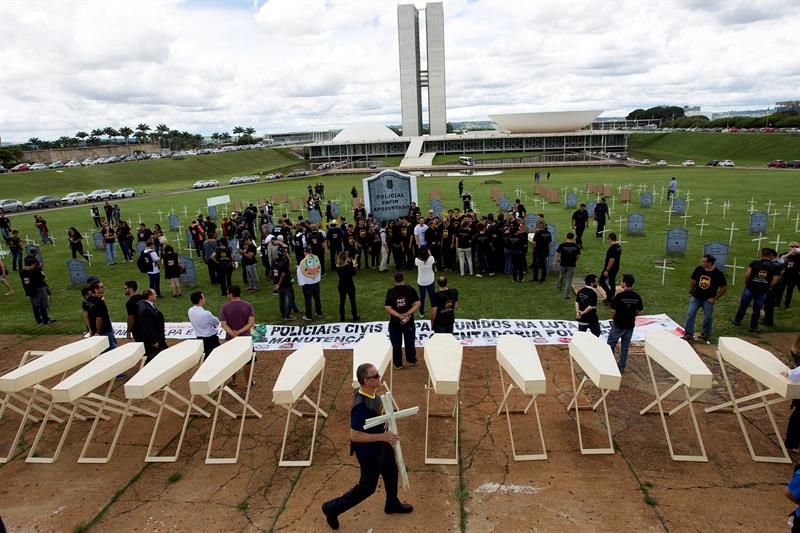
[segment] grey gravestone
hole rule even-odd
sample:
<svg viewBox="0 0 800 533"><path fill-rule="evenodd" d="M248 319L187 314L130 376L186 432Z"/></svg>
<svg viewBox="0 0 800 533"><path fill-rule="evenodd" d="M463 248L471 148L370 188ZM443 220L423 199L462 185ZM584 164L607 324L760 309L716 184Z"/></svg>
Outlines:
<svg viewBox="0 0 800 533"><path fill-rule="evenodd" d="M645 192L641 194L640 199L640 207L644 208L648 208L652 206L653 198L652 193L649 192Z"/></svg>
<svg viewBox="0 0 800 533"><path fill-rule="evenodd" d="M94 245L96 251L103 251L105 248L105 241L102 232L97 231L92 234Z"/></svg>
<svg viewBox="0 0 800 533"><path fill-rule="evenodd" d="M504 211L508 211L509 210L513 207L511 203L508 199L508 198L504 196L500 198L499 203L500 208Z"/></svg>
<svg viewBox="0 0 800 533"><path fill-rule="evenodd" d="M207 218L211 220L215 220L217 217L217 207L215 206L209 206L208 209L208 213Z"/></svg>
<svg viewBox="0 0 800 533"><path fill-rule="evenodd" d="M577 195L573 193L569 193L566 195L565 202L565 206L568 208L572 208L576 207L577 203Z"/></svg>
<svg viewBox="0 0 800 533"><path fill-rule="evenodd" d="M32 249L36 249L36 254L35 256L38 262L43 265L44 263L43 258L41 254L41 249L39 246L31 245L30 244L25 246L25 253L26 251L25 257L29 256ZM23 261L24 263L24 259L23 257Z"/></svg>
<svg viewBox="0 0 800 533"><path fill-rule="evenodd" d="M684 228L674 228L668 230L665 247L665 253L673 253L682 254L686 252L688 244L688 229Z"/></svg>
<svg viewBox="0 0 800 533"><path fill-rule="evenodd" d="M394 170L385 170L363 180L365 192L365 207L368 213L373 213L375 220L379 223L384 220L395 219L408 214L411 202L417 202L416 176L401 173Z"/></svg>
<svg viewBox="0 0 800 533"><path fill-rule="evenodd" d="M145 241L140 241L136 243L136 250L137 254L141 254L146 248L147 246Z"/></svg>
<svg viewBox="0 0 800 533"><path fill-rule="evenodd" d="M168 217L169 230L174 231L178 231L180 228L180 222L178 216L174 214L170 214Z"/></svg>
<svg viewBox="0 0 800 533"><path fill-rule="evenodd" d="M195 266L195 261L191 257L185 256L179 256L178 260L181 267L180 281L182 284L193 285L197 285Z"/></svg>
<svg viewBox="0 0 800 533"><path fill-rule="evenodd" d="M529 230L533 230L535 228L537 220L537 215L535 214L527 214L524 220L526 225L528 226Z"/></svg>
<svg viewBox="0 0 800 533"><path fill-rule="evenodd" d="M767 226L768 218L767 213L763 212L753 212L750 217L749 232L752 233L763 233L767 231Z"/></svg>
<svg viewBox="0 0 800 533"><path fill-rule="evenodd" d="M232 254L234 258L234 260L239 261L241 260L241 256L239 250L239 240L237 239L230 239L229 242L229 248L231 248Z"/></svg>
<svg viewBox="0 0 800 533"><path fill-rule="evenodd" d="M317 224L321 222L321 217L319 211L315 209L310 209L312 210L309 210L307 219L309 223L316 224Z"/></svg>
<svg viewBox="0 0 800 533"><path fill-rule="evenodd" d="M715 240L714 242L708 243L704 245L704 255L713 255L716 260L715 265L717 269L723 272L726 270L726 266L729 248L729 244Z"/></svg>
<svg viewBox="0 0 800 533"><path fill-rule="evenodd" d="M644 216L639 213L633 213L628 216L627 227L627 235L642 235L644 232Z"/></svg>
<svg viewBox="0 0 800 533"><path fill-rule="evenodd" d="M66 262L68 275L70 280L70 283L75 286L87 284L87 280L86 263L76 259L71 259Z"/></svg>
<svg viewBox="0 0 800 533"><path fill-rule="evenodd" d="M685 198L673 198L672 203L672 212L679 215L684 215L686 209Z"/></svg>
<svg viewBox="0 0 800 533"><path fill-rule="evenodd" d="M431 209L433 210L435 218L436 217L440 217L443 210L442 206L438 204L434 204L436 205L431 205Z"/></svg>
<svg viewBox="0 0 800 533"><path fill-rule="evenodd" d="M336 202L332 202L331 206L331 210L332 216L337 219L340 215L340 208L338 203Z"/></svg>
<svg viewBox="0 0 800 533"><path fill-rule="evenodd" d="M597 204L595 201L591 201L586 204L587 213L588 212L591 217L594 213L595 208Z"/></svg>

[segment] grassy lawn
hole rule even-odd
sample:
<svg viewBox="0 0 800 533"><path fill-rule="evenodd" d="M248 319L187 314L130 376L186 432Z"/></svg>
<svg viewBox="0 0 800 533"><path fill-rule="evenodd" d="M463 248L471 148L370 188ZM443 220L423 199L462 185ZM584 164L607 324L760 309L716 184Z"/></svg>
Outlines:
<svg viewBox="0 0 800 533"><path fill-rule="evenodd" d="M15 198L24 202L37 195L46 194L60 197L70 192L77 191L88 193L96 189L105 188L113 191L122 187L133 187L138 192L151 192L190 188L195 181L202 179L224 179L239 175L244 175L293 166L302 167L304 163L286 149L275 149L269 148L227 153L192 156L182 160L163 159L64 169L0 175L1 197L6 198Z"/></svg>
<svg viewBox="0 0 800 533"><path fill-rule="evenodd" d="M648 158L653 162L663 159L672 164L678 164L687 159L693 159L699 165L703 165L708 161L730 159L740 166L765 166L769 161L777 159L791 160L800 157L800 135L780 134L743 134L688 132L673 132L669 133L634 134L629 137L629 153L637 159Z"/></svg>
<svg viewBox="0 0 800 533"><path fill-rule="evenodd" d="M774 227L770 219L768 238L785 241L800 238L795 232L794 207L791 221L786 215L787 191L797 191L797 176L791 173L762 170L696 168L692 169L611 169L553 168L549 187L577 189L583 202L587 182L601 182L613 185L615 193L619 184L645 184L660 191L674 174L678 178L682 197L689 193L692 199L688 209L689 250L686 256L672 257L674 270L667 271L665 287L661 287L661 271L653 263L663 258L667 224L666 203L640 210L635 191L629 211L644 213L646 235L637 237L623 235L622 271L634 273L648 313L666 313L681 324L685 316L689 275L698 263L705 243L717 240L728 242L727 226L733 221L738 229L727 261L745 265L756 256L758 245L747 232L749 202L753 197L761 208L771 199L779 214ZM450 283L462 294L458 316L469 317L572 319L573 302L562 299L555 289L555 276L545 284L513 284L504 276L480 279L452 274ZM52 210L45 214L58 245L42 247L45 265L52 289L51 316L59 322L47 330L62 333L77 333L82 329L79 290L68 286L65 263L70 255L64 238L68 225L75 225L85 234L91 224L87 207ZM476 200L480 214L498 211L488 196L492 186L502 188L513 201L517 187L526 190L523 200L530 212L543 212L549 222L556 224L558 240L563 240L573 210L558 204L535 204L530 170L523 170L490 176L500 184L485 184L486 176L463 176L465 188ZM213 191L193 191L120 202L123 217L136 223L140 215L149 225L160 221L156 211L176 210L185 225L184 205L189 216L204 210L206 198L220 193ZM125 280L134 279L146 287L146 278L133 263L106 267L101 252L94 252L93 265L88 271L104 280L113 320L125 321L124 298L121 287ZM359 310L362 320L384 320L383 300L391 275L362 270L356 279ZM18 277L13 272L10 278L17 292L11 297L4 297L0 333L34 333L43 331L34 323L29 303L22 293ZM312 179L233 187L224 192L247 203L261 196L286 193L300 198ZM441 189L444 206L458 206L457 177L419 177L418 181L420 205L427 210L430 190ZM747 334L729 324L742 290L742 270L738 270L736 283L716 308L715 334ZM599 274L606 246L587 232L586 246L576 274L581 277L591 272ZM258 323L276 323L279 319L277 299L265 288L259 294L246 296L255 305ZM362 176L325 177L327 198L341 198L343 207L349 201L349 189L355 184L360 191ZM322 287L324 321L338 321L338 297L335 274L324 277ZM169 321L185 321L190 289L185 287L183 298L166 297L158 304ZM797 302L793 311L776 310L776 331L797 331L800 296L795 297ZM215 287L211 287L203 264L197 263L199 286L207 290L210 309L217 313L223 301ZM12 225L24 235L34 237L33 214L12 215ZM611 221L627 215L624 204L615 199ZM733 204L723 221L721 203L726 199ZM713 202L706 216L703 200L707 196ZM706 224L702 238L696 225L703 219ZM673 216L671 227L681 226L684 221ZM241 272L236 271L233 278L241 281ZM410 274L410 282L416 282L416 274ZM799 204L796 193L792 204Z"/></svg>

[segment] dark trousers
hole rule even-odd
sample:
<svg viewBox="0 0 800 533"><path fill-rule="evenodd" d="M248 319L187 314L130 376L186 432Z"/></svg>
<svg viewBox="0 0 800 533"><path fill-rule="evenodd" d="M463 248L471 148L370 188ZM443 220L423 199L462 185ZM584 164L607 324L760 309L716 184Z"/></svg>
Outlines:
<svg viewBox="0 0 800 533"><path fill-rule="evenodd" d="M73 260L74 259L76 259L78 254L88 261L88 257L84 252L83 246L80 243L75 245L70 245L71 252Z"/></svg>
<svg viewBox="0 0 800 533"><path fill-rule="evenodd" d="M195 240L193 242L196 252L198 256L201 260L204 258L204 241L202 240Z"/></svg>
<svg viewBox="0 0 800 533"><path fill-rule="evenodd" d="M149 283L149 288L153 289L156 293L159 298L162 296L160 290L160 273L148 273Z"/></svg>
<svg viewBox="0 0 800 533"><path fill-rule="evenodd" d="M604 235L603 232L606 223L605 220L597 220L596 232L596 236L598 237L602 237Z"/></svg>
<svg viewBox="0 0 800 533"><path fill-rule="evenodd" d="M511 256L512 262L512 276L514 281L523 281L524 272L525 264L525 258L523 254L517 251L513 251Z"/></svg>
<svg viewBox="0 0 800 533"><path fill-rule="evenodd" d="M454 334L454 323L445 324L435 323L432 328L435 333L445 333Z"/></svg>
<svg viewBox="0 0 800 533"><path fill-rule="evenodd" d="M209 356L214 349L220 346L219 337L216 335L206 337L198 337L198 339L203 341L204 351L204 360Z"/></svg>
<svg viewBox="0 0 800 533"><path fill-rule="evenodd" d="M124 238L120 238L119 243L124 260L128 261L132 260L132 252L130 246L130 242Z"/></svg>
<svg viewBox="0 0 800 533"><path fill-rule="evenodd" d="M292 284L288 284L287 286L278 289L279 301L279 308L282 318L289 318L289 315L293 312L299 312L295 299L295 295Z"/></svg>
<svg viewBox="0 0 800 533"><path fill-rule="evenodd" d="M344 286L340 285L338 286L339 298L339 311L340 321L345 321L345 316L344 312L345 308L345 301L349 296L351 307L352 317L355 321L358 316L356 300L355 288L354 284Z"/></svg>
<svg viewBox="0 0 800 533"><path fill-rule="evenodd" d="M791 404L792 412L787 423L786 437L784 442L787 449L795 449L800 448L800 400L794 399Z"/></svg>
<svg viewBox="0 0 800 533"><path fill-rule="evenodd" d="M578 323L578 330L581 332L589 331L597 337L600 337L601 333L601 329L598 321L588 323Z"/></svg>
<svg viewBox="0 0 800 533"><path fill-rule="evenodd" d="M393 350L393 362L396 368L403 366L402 349L402 343L405 343L406 359L409 363L416 363L417 359L416 355L415 340L415 323L412 318L408 323L404 324L389 322L389 335Z"/></svg>
<svg viewBox="0 0 800 533"><path fill-rule="evenodd" d="M221 291L222 296L227 296L228 288L232 283L232 268L218 268L218 280L220 285Z"/></svg>
<svg viewBox="0 0 800 533"><path fill-rule="evenodd" d="M532 276L532 281L546 281L547 272L546 265L548 255L535 254L533 255ZM539 272L541 272L541 277L539 277Z"/></svg>
<svg viewBox="0 0 800 533"><path fill-rule="evenodd" d="M12 266L13 270L22 270L23 268L22 254L22 250L13 248L11 249L12 261Z"/></svg>
<svg viewBox="0 0 800 533"><path fill-rule="evenodd" d="M606 293L606 299L610 301L615 295L616 284L615 283L618 270L614 269L608 272L608 275L602 274L599 279L599 283L600 285Z"/></svg>
<svg viewBox="0 0 800 533"><path fill-rule="evenodd" d="M213 285L219 283L218 276L218 269L216 263L212 260L206 261L209 274L210 283Z"/></svg>
<svg viewBox="0 0 800 533"><path fill-rule="evenodd" d="M386 495L386 507L398 506L400 502L397 496L398 484L398 473L394 450L388 443L382 442L373 445L381 447L378 452L369 454L356 453L360 467L360 478L358 484L342 496L329 501L324 504L325 511L329 514L338 516L359 504L374 493L377 487L379 477L383 478Z"/></svg>
<svg viewBox="0 0 800 533"><path fill-rule="evenodd" d="M32 302L32 309L35 320L38 324L47 325L50 321L48 313L48 308L43 306L34 304Z"/></svg>
<svg viewBox="0 0 800 533"><path fill-rule="evenodd" d="M774 289L776 294L775 305L780 306L782 301L784 301L784 306L786 309L790 308L792 294L797 284L797 276L788 275L784 275L780 281L779 281ZM785 292L785 302L784 299L784 290Z"/></svg>
<svg viewBox="0 0 800 533"><path fill-rule="evenodd" d="M585 226L579 226L575 228L576 242L579 246L579 247L583 248L583 242L582 237L585 230Z"/></svg>
<svg viewBox="0 0 800 533"><path fill-rule="evenodd" d="M167 348L165 341L159 341L158 346L152 346L146 343L145 344L145 365L149 363L155 356L163 350Z"/></svg>
<svg viewBox="0 0 800 533"><path fill-rule="evenodd" d="M774 325L774 310L776 303L776 293L774 289L770 289L767 293L764 302L763 311L764 309L764 315L763 324L770 327Z"/></svg>
<svg viewBox="0 0 800 533"><path fill-rule="evenodd" d="M745 288L741 297L739 306L733 321L738 323L742 321L751 301L753 302L753 312L751 317L749 329L755 332L758 328L758 321L760 317L760 312L766 298L766 293L756 293L752 292L747 288Z"/></svg>
<svg viewBox="0 0 800 533"><path fill-rule="evenodd" d="M397 245L392 245L392 254L393 260L397 269L401 271L404 267L404 256L403 252L402 247Z"/></svg>
<svg viewBox="0 0 800 533"><path fill-rule="evenodd" d="M311 308L313 298L315 310L317 315L322 315L322 308L320 296L320 283L310 284L302 285L302 290L304 298L305 308L305 315L308 319L312 317Z"/></svg>
<svg viewBox="0 0 800 533"><path fill-rule="evenodd" d="M432 305L434 297L435 291L435 285L436 284L432 283L426 286L418 285L421 305L420 303L419 313L424 315L425 309L426 296L430 301Z"/></svg>

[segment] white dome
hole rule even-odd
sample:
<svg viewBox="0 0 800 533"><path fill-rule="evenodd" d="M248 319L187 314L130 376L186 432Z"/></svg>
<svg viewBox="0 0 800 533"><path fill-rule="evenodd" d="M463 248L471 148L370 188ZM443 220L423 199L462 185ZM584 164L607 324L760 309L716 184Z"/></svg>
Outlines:
<svg viewBox="0 0 800 533"><path fill-rule="evenodd" d="M602 111L578 111L556 112L522 113L489 115L491 119L495 122L500 130L512 133L533 133L570 132L575 131L589 124L603 112Z"/></svg>
<svg viewBox="0 0 800 533"><path fill-rule="evenodd" d="M372 141L389 140L398 138L397 134L386 126L375 123L356 123L345 128L333 138L333 142L351 142Z"/></svg>

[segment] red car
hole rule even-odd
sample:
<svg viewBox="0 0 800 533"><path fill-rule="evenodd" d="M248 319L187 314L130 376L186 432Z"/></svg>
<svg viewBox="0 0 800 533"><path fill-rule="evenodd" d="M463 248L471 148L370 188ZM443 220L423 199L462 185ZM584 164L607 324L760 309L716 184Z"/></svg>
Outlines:
<svg viewBox="0 0 800 533"><path fill-rule="evenodd" d="M22 163L17 165L10 169L10 172L22 172L29 171L30 169L30 165L26 163Z"/></svg>
<svg viewBox="0 0 800 533"><path fill-rule="evenodd" d="M774 160L770 162L766 165L770 168L784 168L786 167L786 163L782 160Z"/></svg>

